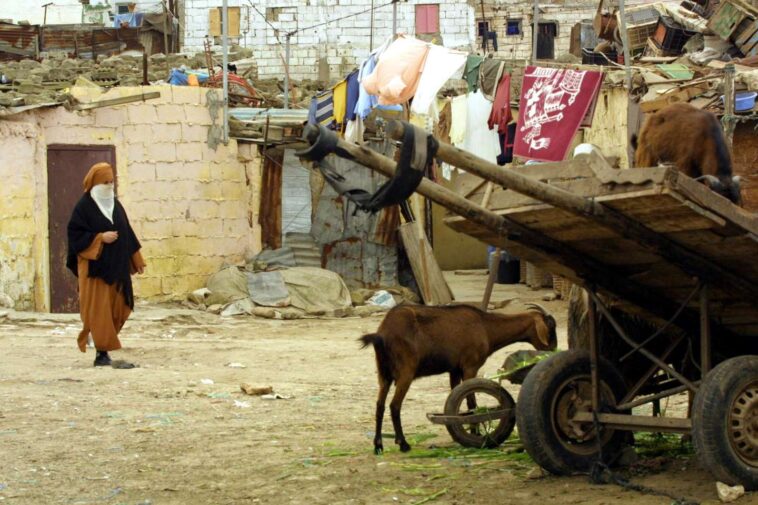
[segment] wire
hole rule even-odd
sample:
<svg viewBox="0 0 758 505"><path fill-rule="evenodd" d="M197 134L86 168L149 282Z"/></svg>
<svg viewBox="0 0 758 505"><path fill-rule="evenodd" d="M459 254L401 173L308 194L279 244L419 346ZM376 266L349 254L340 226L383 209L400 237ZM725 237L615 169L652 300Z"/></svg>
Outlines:
<svg viewBox="0 0 758 505"><path fill-rule="evenodd" d="M390 2L369 8L362 11L357 12L346 15L339 18L333 19L303 28L300 28L293 31L287 33L287 35L293 35L299 31L304 31L314 29L332 23L338 22L345 19L367 13L392 4L396 2L391 1Z"/></svg>

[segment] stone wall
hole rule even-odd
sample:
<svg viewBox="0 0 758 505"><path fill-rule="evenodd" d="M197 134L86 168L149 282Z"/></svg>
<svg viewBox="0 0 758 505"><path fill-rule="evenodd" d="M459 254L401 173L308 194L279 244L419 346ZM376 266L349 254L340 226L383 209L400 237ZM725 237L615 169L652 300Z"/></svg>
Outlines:
<svg viewBox="0 0 758 505"><path fill-rule="evenodd" d="M145 275L134 277L137 297L159 300L183 298L188 291L204 286L207 277L225 263L237 263L260 250L260 230L257 219L261 172L257 149L239 145L233 140L214 151L206 144L211 118L206 103L205 89L187 87L153 86L144 91L161 91L161 99L83 112L69 112L62 108L34 110L0 123L0 177L7 182L0 190L0 234L11 240L3 240L0 251L0 290L10 296L18 309L49 310L47 158L46 146L53 144L115 145L119 197L142 244L148 267ZM142 88L119 88L121 94L136 94Z"/></svg>

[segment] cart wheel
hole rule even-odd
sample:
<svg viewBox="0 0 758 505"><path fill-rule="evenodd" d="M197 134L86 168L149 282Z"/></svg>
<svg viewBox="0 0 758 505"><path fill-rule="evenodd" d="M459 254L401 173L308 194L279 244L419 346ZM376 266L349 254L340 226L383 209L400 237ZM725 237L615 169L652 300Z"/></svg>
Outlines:
<svg viewBox="0 0 758 505"><path fill-rule="evenodd" d="M693 441L698 456L703 466L718 480L731 485L743 484L747 489L758 490L758 356L741 356L724 361L707 374L696 395L692 411Z"/></svg>
<svg viewBox="0 0 758 505"><path fill-rule="evenodd" d="M509 411L503 417L474 424L447 424L446 427L452 438L464 447L483 448L493 448L498 446L506 440L512 432L515 425L515 403L511 395L497 383L489 379L475 378L465 381L454 388L445 403L444 414L449 415L481 414L497 410L505 410ZM472 411L468 407L468 397L475 399L476 406Z"/></svg>
<svg viewBox="0 0 758 505"><path fill-rule="evenodd" d="M542 361L528 374L520 391L517 409L517 418L519 434L527 452L541 466L553 474L568 475L578 471L587 471L598 458L598 442L601 446L604 463L612 462L623 446L626 437L623 432L601 427L599 434L592 423L578 423L570 420L577 411L591 412L592 394L589 353L576 350L562 352ZM614 367L601 357L599 365L600 387L600 398L603 405L613 407L622 396L625 389L624 381Z"/></svg>

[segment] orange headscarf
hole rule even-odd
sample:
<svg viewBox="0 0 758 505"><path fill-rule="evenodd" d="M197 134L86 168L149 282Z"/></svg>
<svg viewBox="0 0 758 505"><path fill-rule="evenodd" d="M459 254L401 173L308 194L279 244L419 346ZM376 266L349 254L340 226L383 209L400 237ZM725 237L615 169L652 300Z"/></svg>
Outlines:
<svg viewBox="0 0 758 505"><path fill-rule="evenodd" d="M113 169L109 163L105 162L99 162L91 167L84 179L83 184L84 192L88 192L96 185L105 183L107 181L113 181L114 177Z"/></svg>

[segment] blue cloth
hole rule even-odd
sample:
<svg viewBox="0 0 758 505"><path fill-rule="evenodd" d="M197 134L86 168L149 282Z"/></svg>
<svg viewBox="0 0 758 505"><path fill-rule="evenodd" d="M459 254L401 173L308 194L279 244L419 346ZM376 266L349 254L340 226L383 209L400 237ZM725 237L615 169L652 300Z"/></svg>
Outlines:
<svg viewBox="0 0 758 505"><path fill-rule="evenodd" d="M356 69L346 77L347 85L346 112L346 121L356 120L356 113L355 111L359 96L360 90L360 85L358 79L358 70Z"/></svg>
<svg viewBox="0 0 758 505"><path fill-rule="evenodd" d="M188 77L186 73L178 69L172 69L168 80L169 84L175 85L188 86Z"/></svg>
<svg viewBox="0 0 758 505"><path fill-rule="evenodd" d="M314 96L311 100L308 115L308 124L318 125L316 118L317 104L317 100Z"/></svg>
<svg viewBox="0 0 758 505"><path fill-rule="evenodd" d="M114 28L120 28L123 23L128 23L128 27L138 27L142 26L144 16L144 12L134 12L130 13L118 14L114 16Z"/></svg>
<svg viewBox="0 0 758 505"><path fill-rule="evenodd" d="M364 119L370 114L372 108L378 105L378 96L370 95L361 84L360 86L358 99L354 109L354 113ZM360 82L374 71L377 62L375 55L371 55L362 63L358 73L358 81Z"/></svg>

